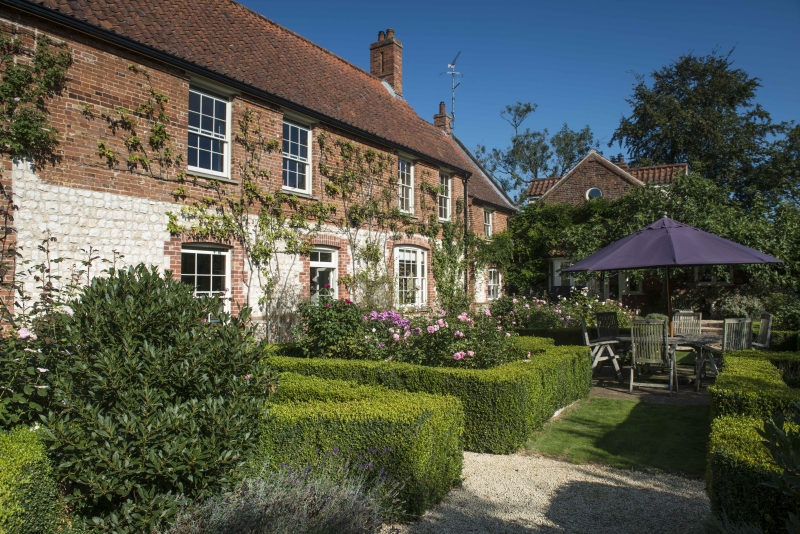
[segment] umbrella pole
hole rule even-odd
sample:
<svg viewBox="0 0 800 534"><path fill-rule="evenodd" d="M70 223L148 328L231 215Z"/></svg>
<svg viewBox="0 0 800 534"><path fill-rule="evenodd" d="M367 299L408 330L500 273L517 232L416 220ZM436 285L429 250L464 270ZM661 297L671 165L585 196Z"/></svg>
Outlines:
<svg viewBox="0 0 800 534"><path fill-rule="evenodd" d="M670 267L666 266L665 280L666 286L667 309L668 325L669 336L672 337L673 335L672 310L671 309L671 297L669 283L670 271Z"/></svg>

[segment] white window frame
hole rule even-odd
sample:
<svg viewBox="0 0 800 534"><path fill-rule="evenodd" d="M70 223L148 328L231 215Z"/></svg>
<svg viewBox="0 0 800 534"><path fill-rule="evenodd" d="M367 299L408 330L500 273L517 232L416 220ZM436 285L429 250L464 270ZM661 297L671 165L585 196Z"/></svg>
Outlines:
<svg viewBox="0 0 800 534"><path fill-rule="evenodd" d="M189 173L230 179L230 166L231 152L230 148L231 128L231 104L230 100L216 94L194 87L189 87L190 97L192 92L201 96L201 111L202 109L202 97L210 98L217 102L224 103L226 108L225 117L225 134L224 136L203 130L199 127L187 126L187 168ZM189 134L193 134L213 140L221 141L223 145L223 171L221 172L194 166L189 164Z"/></svg>
<svg viewBox="0 0 800 534"><path fill-rule="evenodd" d="M309 127L290 120L284 119L282 122L282 134L281 138L282 158L282 189L285 191L306 194L310 195L312 191L312 178L311 174L312 166L312 129ZM304 161L302 158L283 151L283 129L284 125L290 128L296 128L301 131L305 131L307 135L307 157ZM305 165L306 188L294 188L287 185L283 185L283 161L288 160L294 161L301 165Z"/></svg>
<svg viewBox="0 0 800 534"><path fill-rule="evenodd" d="M631 277L630 273L622 272L618 274L618 280L620 291L622 295L640 295L644 294L643 289L643 280L638 281L638 290L631 290Z"/></svg>
<svg viewBox="0 0 800 534"><path fill-rule="evenodd" d="M326 295L334 299L338 299L338 250L331 247L314 247L309 256L309 280L311 284L313 281L312 273L314 269L324 268L332 270L330 294ZM330 262L314 260L314 253L331 253L332 257ZM319 299L319 292L312 295L310 291L310 297L313 302Z"/></svg>
<svg viewBox="0 0 800 534"><path fill-rule="evenodd" d="M499 299L502 295L502 274L498 268L489 268L487 272L487 300L492 301Z"/></svg>
<svg viewBox="0 0 800 534"><path fill-rule="evenodd" d="M226 312L230 311L231 289L231 249L223 246L205 245L184 244L181 249L181 281L184 282L184 277L192 276L196 278L198 274L196 269L197 255L207 255L211 257L212 267L213 268L213 257L224 257L225 261L225 272L224 276L225 284L225 290L219 293L224 303L224 308ZM195 266L194 273L186 273L183 264L184 254L195 254ZM214 296L213 291L199 292L203 294L198 294L196 280L193 286L193 293L195 297L208 296ZM220 276L209 273L210 276Z"/></svg>
<svg viewBox="0 0 800 534"><path fill-rule="evenodd" d="M412 162L402 158L398 158L398 206L401 212L410 214L414 214L414 166ZM405 173L408 179L408 184L404 184L404 175ZM407 172L403 173L403 165L407 165ZM406 201L408 205L407 209L403 208L404 200ZM408 194L407 199L404 195L404 192Z"/></svg>
<svg viewBox="0 0 800 534"><path fill-rule="evenodd" d="M452 209L451 208L452 182L451 175L440 171L439 180L439 191L437 204L439 221L449 221L451 218ZM442 215L443 207L445 214L444 218ZM445 194L442 194L442 187L445 191Z"/></svg>
<svg viewBox="0 0 800 534"><path fill-rule="evenodd" d="M427 305L427 284L428 262L428 251L420 247L406 246L396 246L394 252L395 301L398 307L422 307ZM416 274L414 277L400 277L401 272L400 265L401 261L406 261L408 255L415 258ZM411 280L414 280L414 302L404 302L405 298L401 298L401 279Z"/></svg>
<svg viewBox="0 0 800 534"><path fill-rule="evenodd" d="M493 234L493 219L494 211L486 208L483 209L484 219L484 233L486 238L491 238Z"/></svg>
<svg viewBox="0 0 800 534"><path fill-rule="evenodd" d="M589 195L591 191L596 189L600 192L600 196L595 198L602 198L604 195L602 189L596 186L593 186L586 190L585 197L586 200L590 200L590 199Z"/></svg>
<svg viewBox="0 0 800 534"><path fill-rule="evenodd" d="M551 259L552 271L552 287L558 287L565 286L575 287L575 282L572 275L567 275L566 277L569 284L563 284L564 278L559 271L570 266L572 262L562 258L557 258L555 259Z"/></svg>

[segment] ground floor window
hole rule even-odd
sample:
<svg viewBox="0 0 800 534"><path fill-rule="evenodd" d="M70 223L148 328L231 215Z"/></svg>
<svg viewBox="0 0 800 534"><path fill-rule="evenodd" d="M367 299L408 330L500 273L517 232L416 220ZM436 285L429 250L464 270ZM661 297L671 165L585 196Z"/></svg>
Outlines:
<svg viewBox="0 0 800 534"><path fill-rule="evenodd" d="M322 296L337 298L337 267L338 263L336 249L319 248L313 250L310 255L310 297L312 301L316 301Z"/></svg>
<svg viewBox="0 0 800 534"><path fill-rule="evenodd" d="M229 249L221 248L191 247L185 246L182 251L181 260L181 281L192 287L196 297L210 297L217 296L224 297L228 296L230 285L230 278L229 261L230 253Z"/></svg>
<svg viewBox="0 0 800 534"><path fill-rule="evenodd" d="M427 289L426 250L408 247L397 247L395 251L395 265L396 293L395 298L398 306L421 306L426 304L427 298Z"/></svg>
<svg viewBox="0 0 800 534"><path fill-rule="evenodd" d="M487 285L488 291L488 300L497 300L501 295L501 274L499 270L495 268L489 268L488 271L488 281Z"/></svg>

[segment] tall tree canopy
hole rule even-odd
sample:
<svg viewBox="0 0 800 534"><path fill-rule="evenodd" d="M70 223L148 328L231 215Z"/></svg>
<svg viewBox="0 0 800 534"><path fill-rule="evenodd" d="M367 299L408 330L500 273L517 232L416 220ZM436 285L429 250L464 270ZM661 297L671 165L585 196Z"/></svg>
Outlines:
<svg viewBox="0 0 800 534"><path fill-rule="evenodd" d="M648 86L644 76L637 75L633 93L627 101L633 108L630 117L623 117L609 144L616 142L627 149L635 165L688 162L694 170L732 193L748 207L759 194L774 202L797 197L797 153L800 136L793 124L772 122L770 114L754 100L761 81L733 65L732 50L725 55L716 50L705 56L689 54L651 73L652 85Z"/></svg>
<svg viewBox="0 0 800 534"><path fill-rule="evenodd" d="M543 178L552 174L561 175L573 166L593 148L599 146L588 125L579 131L570 130L566 122L557 133L550 137L547 129L533 131L528 128L521 132L521 125L537 108L537 104L518 102L507 106L500 112L501 117L511 125L514 131L507 149L491 149L479 144L474 152L485 168L495 176L506 191L520 200L524 199L525 191L528 183L537 178Z"/></svg>

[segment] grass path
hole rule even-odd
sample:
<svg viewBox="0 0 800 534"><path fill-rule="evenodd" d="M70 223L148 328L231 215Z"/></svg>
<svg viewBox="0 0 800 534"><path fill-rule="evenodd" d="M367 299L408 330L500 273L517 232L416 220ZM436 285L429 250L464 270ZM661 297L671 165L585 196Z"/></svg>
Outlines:
<svg viewBox="0 0 800 534"><path fill-rule="evenodd" d="M672 405L604 398L588 398L568 409L557 419L548 423L542 430L533 434L526 446L529 451L577 463L597 463L625 469L646 467L693 476L702 476L705 468L707 442L710 428L708 406Z"/></svg>

